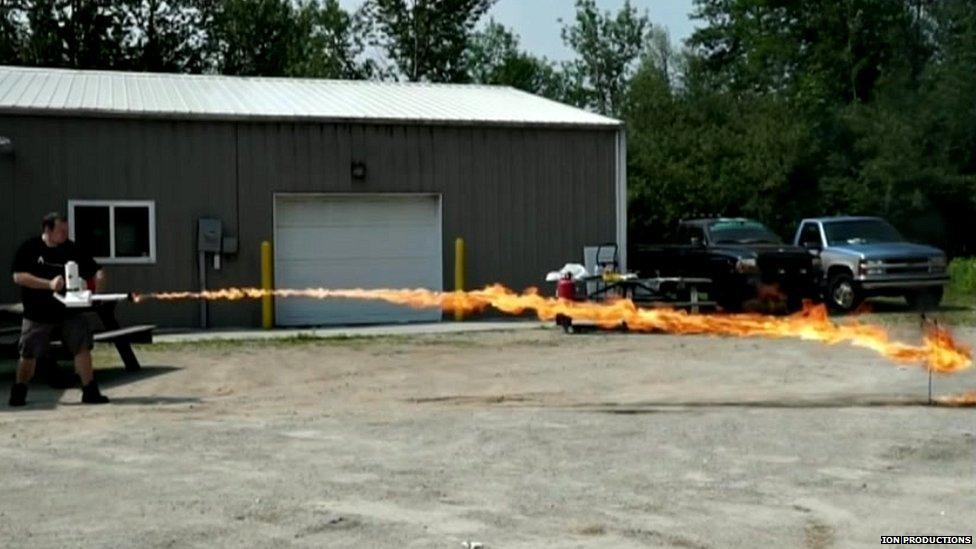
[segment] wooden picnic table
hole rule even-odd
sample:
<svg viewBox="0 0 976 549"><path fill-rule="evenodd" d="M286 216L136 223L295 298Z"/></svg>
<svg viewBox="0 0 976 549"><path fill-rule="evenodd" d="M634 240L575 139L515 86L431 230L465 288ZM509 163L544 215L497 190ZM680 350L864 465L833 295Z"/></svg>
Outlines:
<svg viewBox="0 0 976 549"><path fill-rule="evenodd" d="M92 313L97 316L102 325L101 329L93 328L93 338L96 343L113 343L127 371L139 371L141 366L132 348L133 343L152 343L152 335L156 327L152 325L139 325L122 327L116 317L117 302L97 302L90 307L74 310L80 313ZM13 325L0 329L0 355L17 357L17 343L20 333L20 324L23 317L23 306L18 302L8 304L0 304L0 320L4 320ZM59 341L53 340L52 345L63 354L66 350L58 346ZM54 356L53 361L60 357Z"/></svg>
<svg viewBox="0 0 976 549"><path fill-rule="evenodd" d="M687 307L694 313L698 313L701 307L711 308L717 305L712 301L701 301L700 296L701 290L710 286L712 282L709 278L677 277L634 277L628 278L622 277L612 278L608 280L598 275L582 278L582 283L595 283L596 288L586 293L587 300L602 299L613 296L627 298L643 304L656 305L680 308ZM687 300L666 299L666 294L677 291L688 292Z"/></svg>

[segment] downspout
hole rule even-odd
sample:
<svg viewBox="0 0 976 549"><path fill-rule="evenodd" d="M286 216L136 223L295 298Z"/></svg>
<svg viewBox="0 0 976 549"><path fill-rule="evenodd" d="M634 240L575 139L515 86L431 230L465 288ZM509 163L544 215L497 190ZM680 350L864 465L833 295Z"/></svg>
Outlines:
<svg viewBox="0 0 976 549"><path fill-rule="evenodd" d="M615 146L616 150L615 190L616 208L616 241L618 245L618 249L621 272L627 272L627 148L625 128L622 124L617 133Z"/></svg>
<svg viewBox="0 0 976 549"><path fill-rule="evenodd" d="M240 247L242 243L241 236L241 221L240 206L240 156L239 151L240 135L239 137L240 122L234 124L234 155L235 171L234 175L235 193L235 235L238 240L238 253L240 253Z"/></svg>

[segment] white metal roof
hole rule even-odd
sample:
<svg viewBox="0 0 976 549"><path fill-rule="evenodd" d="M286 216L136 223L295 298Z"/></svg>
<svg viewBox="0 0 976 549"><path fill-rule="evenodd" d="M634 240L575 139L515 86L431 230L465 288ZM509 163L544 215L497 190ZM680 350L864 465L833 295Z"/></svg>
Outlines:
<svg viewBox="0 0 976 549"><path fill-rule="evenodd" d="M434 124L479 124L525 126L616 127L619 121L543 98L509 87L495 86L308 79L166 74L0 66L0 112L120 117L195 119L344 121L353 122L399 122Z"/></svg>

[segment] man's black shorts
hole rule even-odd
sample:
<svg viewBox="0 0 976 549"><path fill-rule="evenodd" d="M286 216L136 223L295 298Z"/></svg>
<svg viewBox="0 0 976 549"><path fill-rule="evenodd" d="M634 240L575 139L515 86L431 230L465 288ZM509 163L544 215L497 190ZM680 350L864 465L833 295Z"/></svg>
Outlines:
<svg viewBox="0 0 976 549"><path fill-rule="evenodd" d="M52 335L56 336L60 335L61 342L73 357L83 350L90 350L93 345L92 333L87 320L84 315L68 315L61 324L50 324L37 322L27 319L23 319L19 347L20 357L27 359L35 359L44 355L48 348Z"/></svg>

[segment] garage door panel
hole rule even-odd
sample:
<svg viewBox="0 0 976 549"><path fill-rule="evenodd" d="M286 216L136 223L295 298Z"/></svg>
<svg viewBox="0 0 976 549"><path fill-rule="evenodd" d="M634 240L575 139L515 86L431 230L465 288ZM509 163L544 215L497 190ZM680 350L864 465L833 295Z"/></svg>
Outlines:
<svg viewBox="0 0 976 549"><path fill-rule="evenodd" d="M426 195L341 196L333 195L276 197L275 252L276 286L280 288L326 287L331 288L425 288L442 291L442 247L439 197ZM441 319L441 311L436 309L418 309L381 302L336 299L322 300L289 298L275 301L279 325L307 325L432 321Z"/></svg>
<svg viewBox="0 0 976 549"><path fill-rule="evenodd" d="M278 256L280 260L319 258L324 253L333 258L403 257L415 257L426 256L425 252L439 248L440 244L436 226L429 226L387 228L383 227L344 227L326 228L318 227L306 229L295 227L281 228L278 232ZM363 246L362 242L369 242L370 246Z"/></svg>
<svg viewBox="0 0 976 549"><path fill-rule="evenodd" d="M422 259L429 263L430 267L426 269L419 269L415 266L416 258L380 258L351 262L336 260L313 260L296 262L290 261L282 262L279 267L282 274L276 282L278 287L300 288L313 287L350 288L406 288L429 287L430 281L437 276L441 268L439 258L427 257ZM327 280L330 284L324 285L323 280Z"/></svg>
<svg viewBox="0 0 976 549"><path fill-rule="evenodd" d="M389 323L391 318L395 318L397 322L428 322L440 319L441 313L430 309L414 309L409 307L380 302L344 301L339 300L321 301L309 299L293 299L288 311L289 325L298 326L306 326L328 324L364 324ZM328 322L323 323L322 317L328 317Z"/></svg>
<svg viewBox="0 0 976 549"><path fill-rule="evenodd" d="M428 224L438 216L438 199L434 197L421 197L409 198L407 203L403 197L335 197L324 203L319 197L302 197L300 198L284 198L278 204L287 207L288 213L286 217L279 217L278 226L283 227L293 226L304 227L312 227L316 226L329 227L382 225L397 225Z"/></svg>

